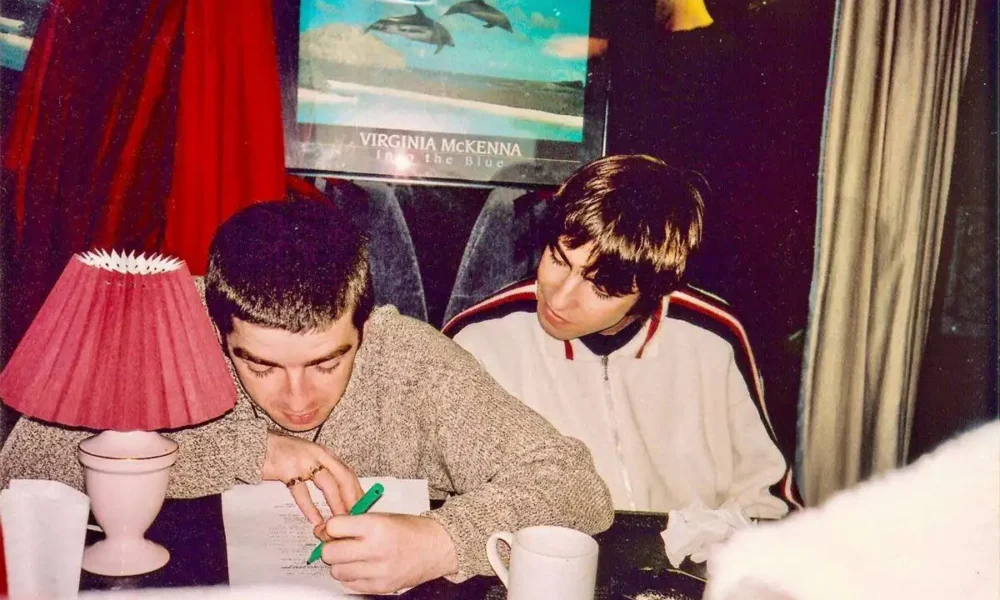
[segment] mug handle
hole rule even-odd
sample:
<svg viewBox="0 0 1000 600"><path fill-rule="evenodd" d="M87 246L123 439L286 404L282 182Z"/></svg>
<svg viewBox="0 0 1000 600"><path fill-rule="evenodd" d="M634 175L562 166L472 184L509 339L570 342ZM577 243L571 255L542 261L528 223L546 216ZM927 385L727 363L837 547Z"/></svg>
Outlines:
<svg viewBox="0 0 1000 600"><path fill-rule="evenodd" d="M488 539L486 546L487 557L493 569L505 587L509 588L508 581L508 568L504 565L500 555L497 549L497 541L502 540L513 549L512 536L511 532L501 531L492 534Z"/></svg>

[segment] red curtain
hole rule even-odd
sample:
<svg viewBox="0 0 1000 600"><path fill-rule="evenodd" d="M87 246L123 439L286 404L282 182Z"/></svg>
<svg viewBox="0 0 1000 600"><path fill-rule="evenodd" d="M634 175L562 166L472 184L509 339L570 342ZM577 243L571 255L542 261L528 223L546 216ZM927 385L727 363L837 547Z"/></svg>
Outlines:
<svg viewBox="0 0 1000 600"><path fill-rule="evenodd" d="M181 75L176 151L171 193L167 211L165 251L186 260L193 273L204 273L209 242L218 225L238 210L255 201L284 197L284 157L278 72L271 2L264 0L243 0L236 5L220 1L188 0L184 23L184 57Z"/></svg>
<svg viewBox="0 0 1000 600"><path fill-rule="evenodd" d="M123 3L112 0L54 0L47 7L26 62L17 99L3 139L4 339L5 356L19 339L72 254L96 245L148 251L161 245L164 201L170 184L180 63L183 5L171 0Z"/></svg>
<svg viewBox="0 0 1000 600"><path fill-rule="evenodd" d="M73 253L96 247L172 253L186 260L192 273L203 273L210 239L220 222L250 202L284 196L284 178L280 99L271 1L242 0L238 7L220 0L52 0L41 22L26 63L17 100L3 139L4 330L2 343L8 352L20 337Z"/></svg>

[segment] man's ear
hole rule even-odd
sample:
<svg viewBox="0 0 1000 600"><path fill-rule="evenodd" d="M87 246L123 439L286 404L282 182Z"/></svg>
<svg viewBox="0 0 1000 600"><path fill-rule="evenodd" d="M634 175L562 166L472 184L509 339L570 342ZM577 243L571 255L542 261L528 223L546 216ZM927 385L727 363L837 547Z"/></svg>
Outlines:
<svg viewBox="0 0 1000 600"><path fill-rule="evenodd" d="M205 293L205 280L204 276L193 276L193 280L195 287L198 292L202 305L208 313L208 308ZM209 320L216 338L222 345L225 354L228 356L227 343L223 338L217 325L209 314Z"/></svg>
<svg viewBox="0 0 1000 600"><path fill-rule="evenodd" d="M707 600L800 600L783 590L770 584L758 581L745 576L723 593L713 593L710 581L704 597Z"/></svg>

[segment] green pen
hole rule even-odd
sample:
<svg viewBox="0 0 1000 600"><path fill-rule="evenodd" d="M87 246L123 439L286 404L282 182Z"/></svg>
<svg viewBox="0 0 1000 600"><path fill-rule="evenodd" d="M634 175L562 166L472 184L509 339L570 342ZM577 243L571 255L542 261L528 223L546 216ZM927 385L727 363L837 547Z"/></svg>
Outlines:
<svg viewBox="0 0 1000 600"><path fill-rule="evenodd" d="M369 489L356 503L349 511L349 515L355 516L365 514L372 506L384 493L384 486L380 483L375 483ZM320 542L311 553L306 564L311 564L320 559L324 542Z"/></svg>

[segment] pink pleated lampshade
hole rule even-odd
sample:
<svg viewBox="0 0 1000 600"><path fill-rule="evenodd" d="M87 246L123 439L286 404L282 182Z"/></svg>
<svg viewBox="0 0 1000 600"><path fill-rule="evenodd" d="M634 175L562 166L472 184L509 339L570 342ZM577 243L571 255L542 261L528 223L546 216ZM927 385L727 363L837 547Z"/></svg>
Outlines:
<svg viewBox="0 0 1000 600"><path fill-rule="evenodd" d="M151 257L93 252L72 257L0 376L0 399L23 414L48 422L91 429L120 431L172 429L202 423L221 415L235 406L236 390L215 332L186 265L178 260L157 255Z"/></svg>

